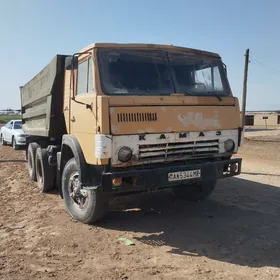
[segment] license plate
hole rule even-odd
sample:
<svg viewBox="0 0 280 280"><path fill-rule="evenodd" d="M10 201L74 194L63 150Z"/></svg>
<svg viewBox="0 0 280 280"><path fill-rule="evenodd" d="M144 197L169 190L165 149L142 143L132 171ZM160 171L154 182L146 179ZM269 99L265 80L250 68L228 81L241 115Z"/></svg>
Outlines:
<svg viewBox="0 0 280 280"><path fill-rule="evenodd" d="M201 171L199 170L190 170L188 171L184 171L178 172L168 173L168 181L176 181L192 179L199 178L201 177Z"/></svg>

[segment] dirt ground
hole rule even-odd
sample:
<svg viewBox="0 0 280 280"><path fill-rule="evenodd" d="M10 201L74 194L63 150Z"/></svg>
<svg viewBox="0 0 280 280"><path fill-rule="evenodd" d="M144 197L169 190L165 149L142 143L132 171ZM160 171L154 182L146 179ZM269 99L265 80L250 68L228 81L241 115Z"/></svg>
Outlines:
<svg viewBox="0 0 280 280"><path fill-rule="evenodd" d="M264 129L266 128L247 127L245 131L245 135L244 135L246 139L251 140L266 142L280 142L280 128L272 128Z"/></svg>
<svg viewBox="0 0 280 280"><path fill-rule="evenodd" d="M243 173L239 177L221 180L213 194L206 202L192 203L177 200L168 192L135 198L135 206L140 201L140 209L119 210L113 205L105 220L97 226L89 226L76 222L65 212L63 200L56 194L39 194L35 183L29 181L23 151L14 151L9 147L0 147L0 279L29 279L160 279L280 279L280 144L246 141L237 156L243 157ZM134 242L135 246L126 246L118 241L119 236L128 238ZM24 226L13 230L11 226ZM126 206L124 198L122 205Z"/></svg>

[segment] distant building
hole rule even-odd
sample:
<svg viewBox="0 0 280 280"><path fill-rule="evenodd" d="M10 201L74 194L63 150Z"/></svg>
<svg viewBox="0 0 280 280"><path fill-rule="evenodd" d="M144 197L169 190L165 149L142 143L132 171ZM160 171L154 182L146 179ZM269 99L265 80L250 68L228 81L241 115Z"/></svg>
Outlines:
<svg viewBox="0 0 280 280"><path fill-rule="evenodd" d="M245 126L265 127L275 128L276 127L280 127L280 110L278 111L247 111L245 115Z"/></svg>

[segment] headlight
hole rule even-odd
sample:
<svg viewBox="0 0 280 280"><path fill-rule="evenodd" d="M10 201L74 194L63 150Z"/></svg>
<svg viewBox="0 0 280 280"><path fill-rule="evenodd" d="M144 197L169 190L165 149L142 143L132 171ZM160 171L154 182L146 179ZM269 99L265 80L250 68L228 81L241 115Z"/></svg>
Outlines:
<svg viewBox="0 0 280 280"><path fill-rule="evenodd" d="M126 162L130 160L132 156L132 150L130 148L125 146L125 147L120 148L118 153L118 157L119 161L124 162Z"/></svg>
<svg viewBox="0 0 280 280"><path fill-rule="evenodd" d="M26 135L25 134L22 134L18 135L18 137L26 137Z"/></svg>
<svg viewBox="0 0 280 280"><path fill-rule="evenodd" d="M226 152L232 152L234 150L235 146L235 144L233 140L231 139L227 139L224 143L224 147Z"/></svg>

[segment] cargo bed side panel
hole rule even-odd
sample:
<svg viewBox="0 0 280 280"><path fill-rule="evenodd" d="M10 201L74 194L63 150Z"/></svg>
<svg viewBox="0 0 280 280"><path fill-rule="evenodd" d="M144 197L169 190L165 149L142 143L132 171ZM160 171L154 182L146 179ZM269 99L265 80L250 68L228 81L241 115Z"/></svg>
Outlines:
<svg viewBox="0 0 280 280"><path fill-rule="evenodd" d="M28 134L32 135L50 137L61 137L66 131L62 107L63 107L64 70L64 65L65 55L56 55L46 67L23 87L21 93L23 130Z"/></svg>

